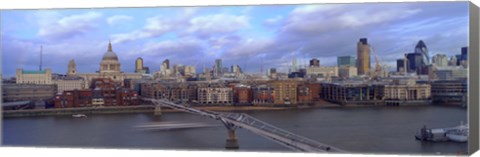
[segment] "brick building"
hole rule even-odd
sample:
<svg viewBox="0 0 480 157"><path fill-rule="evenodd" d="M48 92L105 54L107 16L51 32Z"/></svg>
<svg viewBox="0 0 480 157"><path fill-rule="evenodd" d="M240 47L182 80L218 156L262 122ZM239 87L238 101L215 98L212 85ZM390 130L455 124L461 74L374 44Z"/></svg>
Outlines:
<svg viewBox="0 0 480 157"><path fill-rule="evenodd" d="M84 89L86 90L77 90L63 91L63 93L55 95L54 104L55 108L62 108L81 107L87 107L92 105L92 90L88 89Z"/></svg>
<svg viewBox="0 0 480 157"><path fill-rule="evenodd" d="M297 99L298 101L297 94L298 80L277 80L275 81L274 82L274 103L277 104L297 104Z"/></svg>
<svg viewBox="0 0 480 157"><path fill-rule="evenodd" d="M90 89L80 90L75 90L65 91L61 94L57 94L54 100L54 106L57 108L86 107L90 107L113 106L130 106L139 104L138 94L133 90L128 88L122 87L111 79L107 78L99 78L92 80L91 86L90 84Z"/></svg>
<svg viewBox="0 0 480 157"><path fill-rule="evenodd" d="M273 86L265 84L261 85L255 86L254 85L251 89L253 97L252 104L256 105L267 104L272 104L274 103L274 99L273 95L274 91Z"/></svg>
<svg viewBox="0 0 480 157"><path fill-rule="evenodd" d="M236 104L248 104L252 102L253 98L252 90L251 90L250 86L242 85L238 85L234 87L233 88L233 102Z"/></svg>
<svg viewBox="0 0 480 157"><path fill-rule="evenodd" d="M298 92L298 102L301 103L312 103L319 100L320 98L320 84L318 83L300 83L297 90Z"/></svg>

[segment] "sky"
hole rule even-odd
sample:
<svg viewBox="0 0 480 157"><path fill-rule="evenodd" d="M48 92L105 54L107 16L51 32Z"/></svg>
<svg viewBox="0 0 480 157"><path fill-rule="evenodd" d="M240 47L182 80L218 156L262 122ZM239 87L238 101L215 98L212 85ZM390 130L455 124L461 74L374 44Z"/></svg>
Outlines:
<svg viewBox="0 0 480 157"><path fill-rule="evenodd" d="M360 38L368 38L368 42L374 49L381 63L395 69L395 60L402 57L404 53L412 53L418 40L423 40L429 49L430 55L441 54L452 56L460 53L461 47L468 46L468 2L418 2L416 3L390 3L287 5L227 6L191 7L120 8L25 10L1 10L0 21L2 61L2 72L5 78L14 76L17 68L28 70L38 70L40 61L40 46L43 46L43 67L52 69L54 73L66 73L69 59L75 59L78 73L93 73L100 69L99 64L103 55L107 50L108 42L112 41L113 51L118 55L121 65L121 70L128 73L133 73L136 58L141 57L152 72L158 71L163 60L169 59L171 64L179 64L197 66L197 72L203 72L203 67L212 68L216 59L222 59L223 66L239 65L247 73L259 73L263 66L263 73L269 68L277 68L277 71L286 72L292 63L292 59L296 57L298 65L306 65L311 58L319 58L321 66L335 66L337 56L357 56L357 43ZM376 63L372 55L372 68Z"/></svg>

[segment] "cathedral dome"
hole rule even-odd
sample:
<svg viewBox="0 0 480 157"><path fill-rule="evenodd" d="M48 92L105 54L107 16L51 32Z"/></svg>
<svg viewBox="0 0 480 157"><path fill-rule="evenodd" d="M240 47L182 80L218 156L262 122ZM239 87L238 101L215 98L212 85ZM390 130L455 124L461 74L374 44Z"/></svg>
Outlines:
<svg viewBox="0 0 480 157"><path fill-rule="evenodd" d="M118 58L116 54L115 55L115 51L114 53L112 49L111 43L109 43L108 49L106 53L104 55L102 59L103 60L114 60L118 61Z"/></svg>
<svg viewBox="0 0 480 157"><path fill-rule="evenodd" d="M112 51L109 51L105 53L102 59L103 60L118 60L118 58L116 54Z"/></svg>

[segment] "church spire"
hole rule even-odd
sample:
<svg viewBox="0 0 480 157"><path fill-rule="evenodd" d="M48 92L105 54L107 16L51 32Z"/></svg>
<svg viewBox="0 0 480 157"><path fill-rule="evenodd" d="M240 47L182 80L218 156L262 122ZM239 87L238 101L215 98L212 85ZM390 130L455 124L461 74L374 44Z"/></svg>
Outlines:
<svg viewBox="0 0 480 157"><path fill-rule="evenodd" d="M108 51L111 52L113 52L111 42L109 39Z"/></svg>

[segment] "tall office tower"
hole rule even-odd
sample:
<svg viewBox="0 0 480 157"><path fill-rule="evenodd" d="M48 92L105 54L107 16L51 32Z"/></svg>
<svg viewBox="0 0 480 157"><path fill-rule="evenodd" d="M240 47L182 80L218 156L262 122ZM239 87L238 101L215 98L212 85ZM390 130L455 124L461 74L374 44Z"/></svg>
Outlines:
<svg viewBox="0 0 480 157"><path fill-rule="evenodd" d="M231 68L231 72L234 73L242 73L242 71L240 67L238 66L240 65L232 65Z"/></svg>
<svg viewBox="0 0 480 157"><path fill-rule="evenodd" d="M292 63L291 72L297 72L298 71L297 64L297 59L294 57L293 56Z"/></svg>
<svg viewBox="0 0 480 157"><path fill-rule="evenodd" d="M468 47L462 47L461 50L461 60L464 61L468 60Z"/></svg>
<svg viewBox="0 0 480 157"><path fill-rule="evenodd" d="M456 56L452 56L449 61L448 65L451 66L457 66L457 60L458 60Z"/></svg>
<svg viewBox="0 0 480 157"><path fill-rule="evenodd" d="M461 61L462 57L461 54L459 54L455 55L455 56L457 60L456 65L460 65L460 64L462 60Z"/></svg>
<svg viewBox="0 0 480 157"><path fill-rule="evenodd" d="M357 44L357 59L358 63L357 67L358 75L362 75L367 74L370 69L370 46L367 41L367 38L361 38Z"/></svg>
<svg viewBox="0 0 480 157"><path fill-rule="evenodd" d="M211 80L211 77L209 68L204 68L204 75L206 80L209 81Z"/></svg>
<svg viewBox="0 0 480 157"><path fill-rule="evenodd" d="M428 50L425 44L421 39L417 44L415 48L415 51L413 52L417 53L422 54L422 62L423 62L422 66L425 66L430 65L430 58Z"/></svg>
<svg viewBox="0 0 480 157"><path fill-rule="evenodd" d="M223 68L222 64L222 60L220 59L216 59L215 62L214 72L215 76L220 76L222 73Z"/></svg>
<svg viewBox="0 0 480 157"><path fill-rule="evenodd" d="M169 76L171 73L169 61L168 59L165 59L162 63L160 70L161 75L165 76Z"/></svg>
<svg viewBox="0 0 480 157"><path fill-rule="evenodd" d="M196 67L194 66L185 66L184 71L185 75L191 76L195 75L196 71Z"/></svg>
<svg viewBox="0 0 480 157"><path fill-rule="evenodd" d="M277 72L276 68L270 68L268 71L268 76L272 78L276 78L277 76Z"/></svg>
<svg viewBox="0 0 480 157"><path fill-rule="evenodd" d="M448 66L448 57L444 54L436 54L436 55L432 57L432 64L438 67L443 67Z"/></svg>
<svg viewBox="0 0 480 157"><path fill-rule="evenodd" d="M341 56L337 57L337 65L338 67L347 66L352 66L357 67L356 62L356 60L354 56Z"/></svg>
<svg viewBox="0 0 480 157"><path fill-rule="evenodd" d="M461 57L459 65L466 67L468 67L468 47L462 47L461 50Z"/></svg>
<svg viewBox="0 0 480 157"><path fill-rule="evenodd" d="M404 58L402 59L397 59L397 72L403 73L407 72L408 68L408 60Z"/></svg>
<svg viewBox="0 0 480 157"><path fill-rule="evenodd" d="M407 72L411 73L416 72L418 74L424 74L423 67L423 55L419 53L409 53L407 54L408 64L408 68Z"/></svg>
<svg viewBox="0 0 480 157"><path fill-rule="evenodd" d="M169 61L170 60L166 59L162 62L162 67L166 69L170 69L170 65L169 67L170 63L169 65Z"/></svg>
<svg viewBox="0 0 480 157"><path fill-rule="evenodd" d="M173 71L174 76L180 75L183 76L185 75L185 66L182 64L174 64L172 69Z"/></svg>
<svg viewBox="0 0 480 157"><path fill-rule="evenodd" d="M140 57L138 57L135 62L135 73L141 73L143 69L143 59Z"/></svg>
<svg viewBox="0 0 480 157"><path fill-rule="evenodd" d="M75 76L77 73L75 61L72 59L69 61L67 75L70 76Z"/></svg>
<svg viewBox="0 0 480 157"><path fill-rule="evenodd" d="M310 67L319 67L320 65L320 61L318 59L314 58L310 60L310 65L309 63Z"/></svg>

